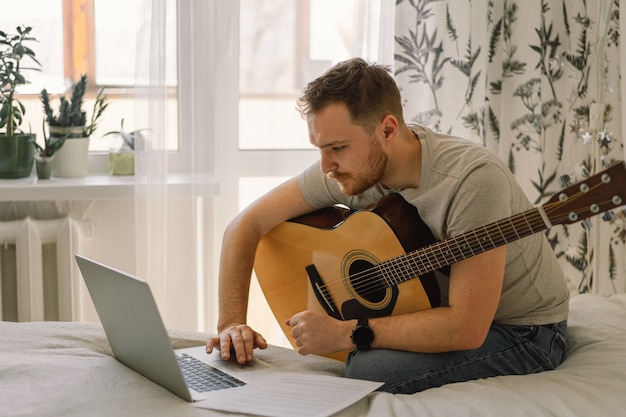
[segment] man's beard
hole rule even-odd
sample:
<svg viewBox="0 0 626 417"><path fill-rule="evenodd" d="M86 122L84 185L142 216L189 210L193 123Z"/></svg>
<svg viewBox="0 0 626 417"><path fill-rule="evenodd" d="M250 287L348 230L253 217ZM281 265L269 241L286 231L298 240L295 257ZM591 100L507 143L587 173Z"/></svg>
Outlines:
<svg viewBox="0 0 626 417"><path fill-rule="evenodd" d="M371 138L370 145L370 151L367 160L356 174L345 174L332 172L328 175L337 181L342 192L347 195L352 196L360 194L376 184L380 182L386 168L388 159L381 146L375 138Z"/></svg>

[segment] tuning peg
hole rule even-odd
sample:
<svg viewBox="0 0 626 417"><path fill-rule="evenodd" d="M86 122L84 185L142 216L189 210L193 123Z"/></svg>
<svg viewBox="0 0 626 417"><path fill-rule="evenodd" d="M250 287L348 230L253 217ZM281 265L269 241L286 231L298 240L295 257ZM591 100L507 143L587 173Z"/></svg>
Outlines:
<svg viewBox="0 0 626 417"><path fill-rule="evenodd" d="M570 185L571 183L571 179L570 175L566 174L565 174L559 177L559 183L562 188L564 188Z"/></svg>
<svg viewBox="0 0 626 417"><path fill-rule="evenodd" d="M608 222L612 221L615 217L615 213L612 211L606 211L602 216L602 220Z"/></svg>
<svg viewBox="0 0 626 417"><path fill-rule="evenodd" d="M590 230L592 226L592 224L591 220L587 218L588 219L584 219L581 223L581 226L586 230Z"/></svg>

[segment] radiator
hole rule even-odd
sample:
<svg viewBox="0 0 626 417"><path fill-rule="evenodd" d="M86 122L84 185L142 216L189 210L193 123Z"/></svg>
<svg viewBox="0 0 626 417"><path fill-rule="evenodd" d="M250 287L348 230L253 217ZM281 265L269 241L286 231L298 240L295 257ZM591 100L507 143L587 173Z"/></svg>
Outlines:
<svg viewBox="0 0 626 417"><path fill-rule="evenodd" d="M70 321L81 321L83 313L83 302L86 296L74 258L74 253L80 253L82 242L92 237L91 220L79 220L68 217L48 220L36 220L29 217L19 220L0 222L0 243L3 255L0 259L0 320L35 321L51 320Z"/></svg>

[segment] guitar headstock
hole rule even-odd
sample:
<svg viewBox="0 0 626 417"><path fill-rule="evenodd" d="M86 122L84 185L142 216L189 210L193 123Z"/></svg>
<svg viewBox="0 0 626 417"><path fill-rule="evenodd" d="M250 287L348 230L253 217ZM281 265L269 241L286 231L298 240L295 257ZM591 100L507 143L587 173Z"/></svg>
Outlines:
<svg viewBox="0 0 626 417"><path fill-rule="evenodd" d="M577 222L626 204L626 166L625 162L620 162L593 176L565 188L561 191L556 193L542 206L548 219L553 224L569 224Z"/></svg>

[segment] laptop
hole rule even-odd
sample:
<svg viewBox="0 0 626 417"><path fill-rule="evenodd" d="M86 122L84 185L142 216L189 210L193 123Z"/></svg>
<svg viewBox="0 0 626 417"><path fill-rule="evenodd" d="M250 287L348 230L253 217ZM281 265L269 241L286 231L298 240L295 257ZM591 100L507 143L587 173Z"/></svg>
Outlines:
<svg viewBox="0 0 626 417"><path fill-rule="evenodd" d="M167 332L150 289L147 282L128 274L79 255L74 255L116 359L132 369L187 401L200 401L210 397L220 390L233 388L257 381L276 371L276 367L258 358L242 366L233 360L226 361L222 360L218 351L214 350L212 354L207 354L204 345L190 348L173 349Z"/></svg>

